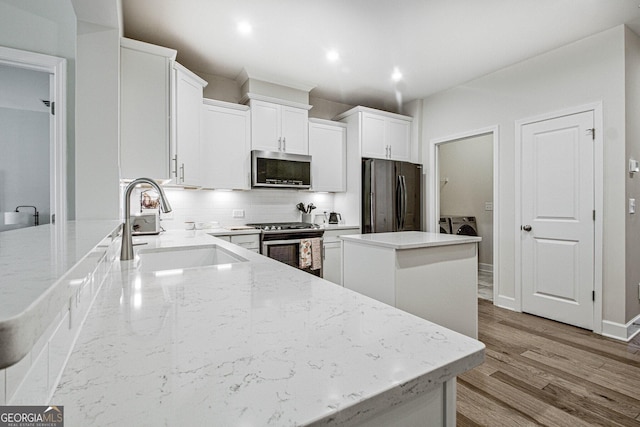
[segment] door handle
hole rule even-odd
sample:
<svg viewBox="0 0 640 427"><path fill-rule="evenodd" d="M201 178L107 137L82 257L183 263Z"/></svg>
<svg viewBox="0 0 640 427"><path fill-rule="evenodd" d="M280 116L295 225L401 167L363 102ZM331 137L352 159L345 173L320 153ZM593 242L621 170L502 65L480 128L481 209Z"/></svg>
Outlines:
<svg viewBox="0 0 640 427"><path fill-rule="evenodd" d="M521 226L521 230L523 230L527 232L530 232L532 229L531 225L523 225L525 226Z"/></svg>

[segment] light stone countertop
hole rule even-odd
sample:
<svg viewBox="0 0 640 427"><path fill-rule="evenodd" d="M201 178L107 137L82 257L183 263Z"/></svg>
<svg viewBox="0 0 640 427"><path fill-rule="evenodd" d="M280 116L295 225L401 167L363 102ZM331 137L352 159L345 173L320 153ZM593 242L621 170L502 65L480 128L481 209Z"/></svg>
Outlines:
<svg viewBox="0 0 640 427"><path fill-rule="evenodd" d="M60 280L70 269L80 261L119 225L119 221L71 221L53 225L49 224L7 231L0 233L0 310L0 369L18 361L28 352L52 320L69 300L72 291L67 283Z"/></svg>
<svg viewBox="0 0 640 427"><path fill-rule="evenodd" d="M403 232L371 233L372 234L359 234L340 236L342 240L356 243L390 248L400 250L452 245L480 242L482 237L456 235L426 232L412 231L405 231Z"/></svg>
<svg viewBox="0 0 640 427"><path fill-rule="evenodd" d="M482 363L485 346L480 342L268 258L208 235L207 230L191 231L169 231L163 235L143 238L150 244L135 248L206 245L216 244L246 258L247 262L163 272L139 273L135 261L120 262L116 260L88 316L50 404L65 405L65 420L70 425L249 425L347 425L437 387L445 381Z"/></svg>

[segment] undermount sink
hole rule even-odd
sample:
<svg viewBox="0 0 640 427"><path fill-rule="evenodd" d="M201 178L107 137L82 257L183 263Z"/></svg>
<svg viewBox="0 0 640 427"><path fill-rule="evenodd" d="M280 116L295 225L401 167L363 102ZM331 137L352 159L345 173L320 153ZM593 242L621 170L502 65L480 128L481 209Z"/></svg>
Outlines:
<svg viewBox="0 0 640 427"><path fill-rule="evenodd" d="M175 247L166 248L140 249L137 253L139 260L138 270L144 272L192 268L241 262L246 262L246 259L228 250L216 245L205 245L201 246Z"/></svg>

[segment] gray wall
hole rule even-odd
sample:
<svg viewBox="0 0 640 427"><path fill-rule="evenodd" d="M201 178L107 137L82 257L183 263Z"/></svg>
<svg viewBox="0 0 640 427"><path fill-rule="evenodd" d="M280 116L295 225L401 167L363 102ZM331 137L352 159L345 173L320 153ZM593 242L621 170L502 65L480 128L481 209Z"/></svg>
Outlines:
<svg viewBox="0 0 640 427"><path fill-rule="evenodd" d="M40 53L67 59L67 199L67 214L69 219L73 219L75 210L75 172L74 168L75 156L75 75L76 41L76 17L70 0L0 0L0 46Z"/></svg>
<svg viewBox="0 0 640 427"><path fill-rule="evenodd" d="M625 29L625 72L626 94L625 104L626 124L626 148L627 158L633 158L640 161L640 38L629 29ZM634 215L626 215L626 284L625 288L626 308L626 318L627 322L640 313L640 301L638 297L640 278L640 211ZM640 174L631 175L627 174L626 181L626 197L640 201Z"/></svg>
<svg viewBox="0 0 640 427"><path fill-rule="evenodd" d="M493 202L493 134L488 134L441 144L439 148L440 195L440 215L475 216L478 228L478 233L482 240L479 245L479 252L478 263L493 266L493 211L485 211L485 202ZM449 181L442 183L445 178Z"/></svg>
<svg viewBox="0 0 640 427"><path fill-rule="evenodd" d="M10 212L20 205L27 205L36 206L40 215L40 224L49 223L50 207L49 178L49 114L45 112L38 112L18 109L0 108L0 145L2 152L0 159L0 216L5 212ZM3 231L22 227L17 225L4 225L4 214L0 219L0 231ZM21 209L20 212L32 215L33 209ZM33 219L30 215L29 224L33 225Z"/></svg>
<svg viewBox="0 0 640 427"><path fill-rule="evenodd" d="M626 301L626 268L625 243L627 236L625 208L626 204L625 189L626 168L625 137L625 26L614 28L522 62L425 99L423 119L423 145L433 140L498 125L500 138L499 159L499 231L499 260L494 260L499 266L499 271L495 273L499 281L497 302L516 308L519 304L515 299L515 245L519 242L516 238L515 173L515 121L594 102L602 101L604 126L604 206L603 319L624 324L635 312L625 313ZM429 150L424 150L425 164L429 164Z"/></svg>

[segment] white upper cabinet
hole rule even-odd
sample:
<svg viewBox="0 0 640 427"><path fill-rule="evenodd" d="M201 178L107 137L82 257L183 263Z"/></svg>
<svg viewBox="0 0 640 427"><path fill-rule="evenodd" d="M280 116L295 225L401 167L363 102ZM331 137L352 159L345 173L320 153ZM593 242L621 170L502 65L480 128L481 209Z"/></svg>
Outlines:
<svg viewBox="0 0 640 427"><path fill-rule="evenodd" d="M133 40L122 38L120 52L120 179L131 179L145 177L162 180L170 178L170 113L171 67L177 51Z"/></svg>
<svg viewBox="0 0 640 427"><path fill-rule="evenodd" d="M339 192L344 192L346 189L346 125L331 121L311 118L309 121L309 153L312 158L311 164L312 180L312 191Z"/></svg>
<svg viewBox="0 0 640 427"><path fill-rule="evenodd" d="M255 99L251 99L249 104L251 109L251 146L253 150L276 151L297 154L308 154L308 109L274 103Z"/></svg>
<svg viewBox="0 0 640 427"><path fill-rule="evenodd" d="M191 186L201 186L200 136L203 95L203 88L207 85L205 81L178 63L174 63L173 70L174 75L173 116L173 142L172 146L173 164L173 172L176 184Z"/></svg>
<svg viewBox="0 0 640 427"><path fill-rule="evenodd" d="M361 151L362 157L388 158L388 147L387 140L385 137L385 118L375 114L367 113L362 113L362 144Z"/></svg>
<svg viewBox="0 0 640 427"><path fill-rule="evenodd" d="M201 142L202 186L207 188L249 190L250 186L250 112L247 106L205 99L202 107Z"/></svg>
<svg viewBox="0 0 640 427"><path fill-rule="evenodd" d="M360 134L359 138L361 157L375 158L405 161L411 161L411 129L412 117L372 109L364 107L356 107L336 117L336 120L351 122L355 120L359 121L357 128Z"/></svg>
<svg viewBox="0 0 640 427"><path fill-rule="evenodd" d="M410 161L411 157L411 121L403 120L392 118L387 118L385 125L385 141L387 141L389 148L389 158L395 160Z"/></svg>

